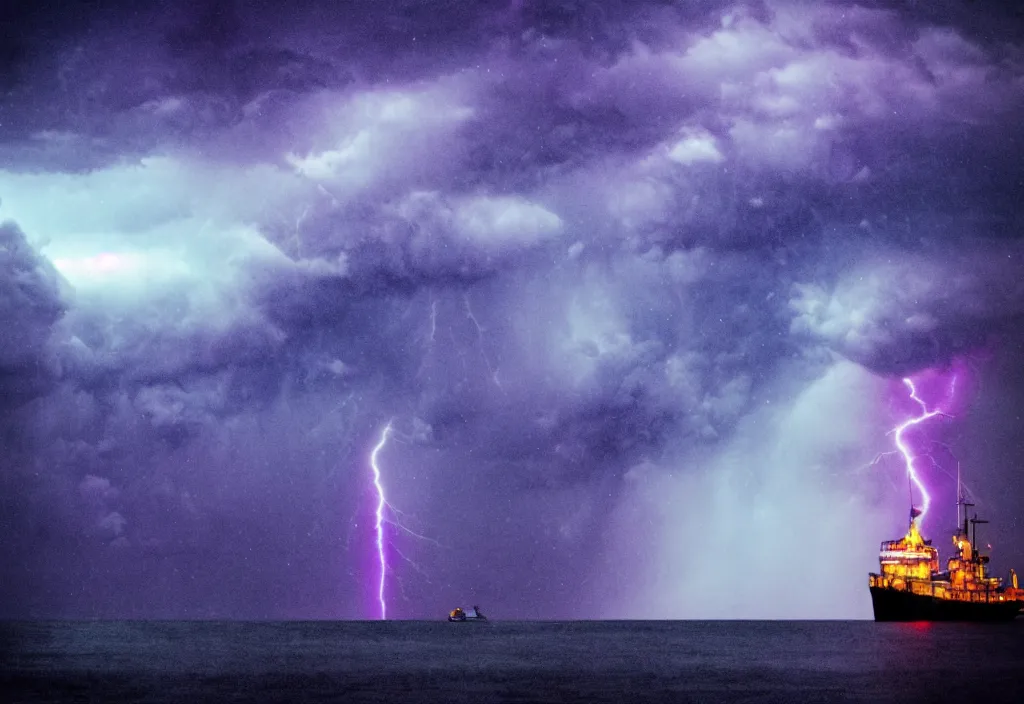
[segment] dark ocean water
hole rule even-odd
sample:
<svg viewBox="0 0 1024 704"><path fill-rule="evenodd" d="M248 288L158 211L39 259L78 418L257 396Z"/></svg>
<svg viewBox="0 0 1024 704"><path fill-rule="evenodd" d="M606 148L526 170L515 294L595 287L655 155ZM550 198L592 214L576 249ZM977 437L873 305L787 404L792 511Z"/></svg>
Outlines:
<svg viewBox="0 0 1024 704"><path fill-rule="evenodd" d="M869 622L502 622L450 624L446 622L52 622L0 624L0 702L255 702L789 702L955 702L959 704L1024 701L1024 618L1009 624L878 624Z"/></svg>

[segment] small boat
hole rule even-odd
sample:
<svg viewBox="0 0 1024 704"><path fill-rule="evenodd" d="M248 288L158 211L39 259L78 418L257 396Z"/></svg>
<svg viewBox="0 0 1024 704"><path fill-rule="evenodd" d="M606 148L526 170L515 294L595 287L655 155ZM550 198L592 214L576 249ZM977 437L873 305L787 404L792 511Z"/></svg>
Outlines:
<svg viewBox="0 0 1024 704"><path fill-rule="evenodd" d="M450 622L483 621L487 621L487 618L482 613L477 606L473 606L468 609L464 609L460 607L456 608L449 613L448 620Z"/></svg>

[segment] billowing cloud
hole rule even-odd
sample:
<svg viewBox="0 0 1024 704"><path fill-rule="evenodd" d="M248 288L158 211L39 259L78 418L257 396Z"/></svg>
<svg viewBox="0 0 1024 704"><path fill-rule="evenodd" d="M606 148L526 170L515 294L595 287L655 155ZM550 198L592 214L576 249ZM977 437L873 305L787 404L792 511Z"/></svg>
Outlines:
<svg viewBox="0 0 1024 704"><path fill-rule="evenodd" d="M66 311L59 278L51 263L37 254L31 247L18 227L8 221L0 225L0 327L2 327L0 351L0 385L5 401L12 401L25 394L30 394L53 373L53 359L48 345L53 331L53 327Z"/></svg>
<svg viewBox="0 0 1024 704"><path fill-rule="evenodd" d="M975 249L937 259L910 253L900 259L872 257L851 267L830 291L819 285L797 285L790 303L795 313L791 330L822 339L840 353L873 369L889 373L906 373L937 362L948 363L955 355L985 346L988 337L1004 330L1018 321L1024 311L1024 287L1018 275L1022 253L1018 245L977 245Z"/></svg>
<svg viewBox="0 0 1024 704"><path fill-rule="evenodd" d="M965 358L980 399L994 370L1012 367L1021 308L1017 128L1024 103L1024 71L1013 16L946 8L834 2L811 6L779 2L644 3L454 2L439 8L408 2L300 3L270 10L239 3L179 3L173 8L71 4L58 17L35 5L1 22L0 143L0 407L3 522L16 537L0 550L10 569L0 600L14 615L372 616L369 451L389 419L395 432L381 456L392 513L389 594L395 616L431 617L467 600L503 616L867 616L862 580L878 541L899 528L891 467L863 467L886 449L904 375ZM819 556L821 570L792 589L797 544ZM977 435L966 399L953 426ZM818 593L843 594L842 605L811 598ZM950 430L948 450L970 453ZM993 498L994 520L1011 510ZM937 462L928 480L947 483ZM1005 481L997 468L977 480Z"/></svg>

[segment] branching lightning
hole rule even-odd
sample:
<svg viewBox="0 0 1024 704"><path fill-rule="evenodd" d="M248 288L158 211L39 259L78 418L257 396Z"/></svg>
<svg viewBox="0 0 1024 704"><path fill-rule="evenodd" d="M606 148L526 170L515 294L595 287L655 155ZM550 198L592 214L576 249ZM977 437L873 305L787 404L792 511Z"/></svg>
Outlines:
<svg viewBox="0 0 1024 704"><path fill-rule="evenodd" d="M390 437L396 433L393 428L393 420L390 420L381 432L380 438L370 454L370 463L372 471L373 483L376 492L375 527L375 545L379 570L379 579L377 585L377 598L381 620L387 620L387 579L392 570L387 561L388 547L385 537L385 525L390 525L415 538L443 547L438 541L408 528L397 519L402 513L387 501L379 460L379 455L386 445ZM429 579L423 569L394 546L390 546L392 551L406 562L429 582ZM404 586L399 579L399 586L404 591Z"/></svg>
<svg viewBox="0 0 1024 704"><path fill-rule="evenodd" d="M375 586L377 606L380 620L387 620L389 579L393 577L401 593L405 593L404 583L389 563L389 553L408 563L413 570L429 581L424 571L404 553L387 540L385 526L390 524L400 531L418 539L443 547L435 540L408 528L397 519L403 514L392 506L387 499L379 457L391 437L401 440L400 434L394 430L394 418L386 424L370 454L369 461L371 467L376 503L374 514L374 524L376 559L379 576ZM472 326L481 359L491 381L500 391L505 392L500 380L498 370L491 362L486 350L486 329L475 315L468 292L462 294L462 305L465 317ZM429 302L425 339L425 358L433 351L437 338L439 318L439 301L431 295ZM447 327L454 351L458 354L463 368L464 382L469 380L469 362L465 351L456 336L454 324L449 323ZM425 370L421 364L420 374Z"/></svg>
<svg viewBox="0 0 1024 704"><path fill-rule="evenodd" d="M507 393L500 379L500 369L494 365L486 349L486 334L487 329L476 316L468 293L463 293L461 299L464 318L472 325L473 334L480 358L486 371L488 380L502 393ZM449 337L452 344L452 348L459 357L463 373L463 383L468 383L470 378L470 361L464 348L466 340L460 343L461 333L457 336L455 323L449 321L447 325ZM429 355L433 350L437 338L439 318L439 301L431 296L428 321L429 332L425 337L426 354Z"/></svg>
<svg viewBox="0 0 1024 704"><path fill-rule="evenodd" d="M921 410L920 414L905 421L890 431L894 436L897 449L903 459L907 474L912 486L916 488L921 497L920 522L923 522L931 503L931 498L928 491L916 470L915 462L918 458L905 439L904 434L907 430L937 416L949 416L941 408L937 407L929 411L927 404L919 395L913 380L909 378L903 378L903 382L910 394L910 398L917 403ZM955 374L951 380L949 392L951 398L955 391L957 378ZM911 491L911 501L913 504L913 491ZM884 455L879 455L876 462Z"/></svg>
<svg viewBox="0 0 1024 704"><path fill-rule="evenodd" d="M497 369L492 367L490 360L486 353L484 346L484 329L480 324L472 309L468 293L462 296L466 315L473 324L476 331L481 357L488 371L490 378L497 388L504 393L505 391L500 382Z"/></svg>

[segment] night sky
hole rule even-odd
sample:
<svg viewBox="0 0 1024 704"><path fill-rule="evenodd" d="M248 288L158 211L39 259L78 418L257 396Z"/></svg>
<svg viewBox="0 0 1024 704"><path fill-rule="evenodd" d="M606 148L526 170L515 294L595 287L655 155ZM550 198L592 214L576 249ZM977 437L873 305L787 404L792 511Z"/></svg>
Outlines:
<svg viewBox="0 0 1024 704"><path fill-rule="evenodd" d="M867 580L881 541L903 535L911 486L890 429L922 412L903 377L934 416L906 432L932 503L923 528L946 555L954 516L956 460L987 527L995 574L1024 569L1023 390L1024 245L1020 229L1024 179L1024 18L1011 2L641 2L413 0L1 3L0 48L0 617L379 618L372 450L392 425L377 460L384 492L385 594L389 618L434 618L476 602L493 618L870 618Z"/></svg>

